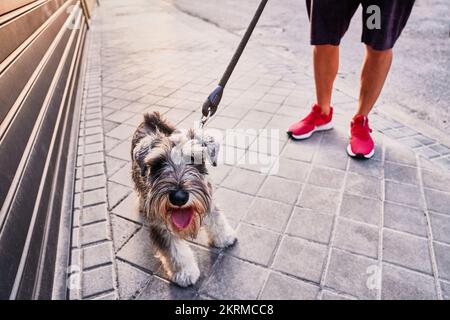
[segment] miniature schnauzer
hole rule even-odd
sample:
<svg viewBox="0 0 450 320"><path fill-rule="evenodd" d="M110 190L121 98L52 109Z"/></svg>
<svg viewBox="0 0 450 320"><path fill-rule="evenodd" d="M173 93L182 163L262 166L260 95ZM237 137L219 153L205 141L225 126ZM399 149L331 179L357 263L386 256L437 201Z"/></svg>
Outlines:
<svg viewBox="0 0 450 320"><path fill-rule="evenodd" d="M146 216L150 229L151 240L164 267L171 280L180 286L185 287L195 284L200 276L200 272L193 253L185 239L196 238L200 227L204 225L211 242L215 247L224 248L232 245L236 240L235 232L228 223L225 217L214 204L212 199L213 187L209 180L205 161L207 157L213 166L217 165L219 145L212 136L207 136L192 129L185 131L178 130L161 117L159 113L145 114L143 123L141 123L134 134L132 142L132 176L139 199L139 208Z"/></svg>

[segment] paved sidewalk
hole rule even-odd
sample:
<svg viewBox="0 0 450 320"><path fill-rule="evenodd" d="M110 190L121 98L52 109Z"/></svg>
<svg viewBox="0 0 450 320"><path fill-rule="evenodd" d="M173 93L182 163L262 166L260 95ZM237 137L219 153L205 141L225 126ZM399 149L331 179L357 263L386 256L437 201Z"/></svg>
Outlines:
<svg viewBox="0 0 450 320"><path fill-rule="evenodd" d="M210 170L217 187L215 197L239 235L235 248L221 250L208 248L204 233L191 245L198 258L202 276L194 288L181 289L169 283L158 260L153 257L148 232L138 212L130 178L130 137L145 111L158 111L178 126L191 127L200 117L200 108L205 98L215 86L239 40L235 36L176 10L170 3L153 0L119 1L102 1L88 38L88 61L78 151L72 254L73 279L70 299L419 299L450 299L450 164L448 148L409 127L376 113L371 117L377 143L376 157L370 161L349 160L346 153L348 123L357 103L355 98L335 90L336 127L333 131L317 134L310 140L302 142L287 141L284 131L288 125L305 113L313 101L313 81L305 66L287 61L251 42L229 84L219 112L208 126L222 131L229 129L278 129L279 133L275 138L279 146L278 169L269 174L262 174L260 168L243 161L230 161ZM255 136L243 147L227 142L226 151L235 150L239 159L266 152L258 147L258 141L267 141L267 137ZM438 154L434 163L420 155L429 154L432 149Z"/></svg>

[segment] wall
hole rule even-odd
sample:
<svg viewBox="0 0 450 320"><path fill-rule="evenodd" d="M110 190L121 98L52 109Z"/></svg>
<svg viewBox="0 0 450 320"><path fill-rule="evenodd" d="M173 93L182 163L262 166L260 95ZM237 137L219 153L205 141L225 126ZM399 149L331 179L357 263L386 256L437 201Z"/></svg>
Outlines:
<svg viewBox="0 0 450 320"><path fill-rule="evenodd" d="M75 106L82 54L87 25L79 0L1 0L0 5L0 299L49 299L52 295L59 230L66 180L69 149Z"/></svg>

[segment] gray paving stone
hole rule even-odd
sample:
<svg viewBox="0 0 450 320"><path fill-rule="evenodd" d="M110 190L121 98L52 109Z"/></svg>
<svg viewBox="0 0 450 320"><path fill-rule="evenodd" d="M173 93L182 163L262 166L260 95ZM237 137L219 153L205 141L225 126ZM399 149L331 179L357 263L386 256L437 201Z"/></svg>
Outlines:
<svg viewBox="0 0 450 320"><path fill-rule="evenodd" d="M192 289L187 289L178 287L165 280L163 280L157 277L152 277L146 287L142 291L137 298L137 300L194 300L196 296L196 292Z"/></svg>
<svg viewBox="0 0 450 320"><path fill-rule="evenodd" d="M225 187L249 194L256 194L264 179L264 175L258 173L236 168L235 168L225 180L222 184Z"/></svg>
<svg viewBox="0 0 450 320"><path fill-rule="evenodd" d="M226 217L239 221L245 217L249 208L252 204L254 197L241 193L237 191L227 190L229 189L219 188L214 194L214 198L217 206L225 213Z"/></svg>
<svg viewBox="0 0 450 320"><path fill-rule="evenodd" d="M407 137L409 138L401 139L401 143L404 144L409 147L414 149L417 148L422 147L423 145L422 143L413 137Z"/></svg>
<svg viewBox="0 0 450 320"><path fill-rule="evenodd" d="M211 180L217 185L221 184L222 182L229 173L231 172L232 168L231 166L224 165L220 165L220 166L208 169Z"/></svg>
<svg viewBox="0 0 450 320"><path fill-rule="evenodd" d="M384 207L384 225L389 228L397 230L414 234L425 237L427 236L427 222L426 217L424 211L404 206L398 205L393 203L385 202Z"/></svg>
<svg viewBox="0 0 450 320"><path fill-rule="evenodd" d="M383 263L382 299L387 300L422 300L437 299L435 284L433 277L425 275L405 269Z"/></svg>
<svg viewBox="0 0 450 320"><path fill-rule="evenodd" d="M449 244L450 244L450 216L432 213L430 213L431 226L432 226L434 240L435 240Z"/></svg>
<svg viewBox="0 0 450 320"><path fill-rule="evenodd" d="M306 180L310 165L306 163L299 161L292 160L283 158L280 158L279 169L276 175L284 178L294 180L301 183L306 181Z"/></svg>
<svg viewBox="0 0 450 320"><path fill-rule="evenodd" d="M108 182L107 184L108 200L108 207L109 209L113 208L120 202L128 196L133 191L132 189L113 182Z"/></svg>
<svg viewBox="0 0 450 320"><path fill-rule="evenodd" d="M424 147L422 148L414 150L419 154L419 155L424 157L427 159L432 159L437 158L441 155L430 147Z"/></svg>
<svg viewBox="0 0 450 320"><path fill-rule="evenodd" d="M414 152L404 147L399 146L397 143L392 144L393 143L391 143L387 145L385 159L388 161L407 165L414 166L416 165L416 158Z"/></svg>
<svg viewBox="0 0 450 320"><path fill-rule="evenodd" d="M130 165L126 165L120 169L109 178L109 180L114 182L119 183L130 188L132 188L134 185L132 181L131 174L131 167Z"/></svg>
<svg viewBox="0 0 450 320"><path fill-rule="evenodd" d="M314 212L310 210L304 209L296 208L293 216L288 226L287 233L291 235L300 237L305 239L323 243L328 244L330 239L333 222L334 217L330 215Z"/></svg>
<svg viewBox="0 0 450 320"><path fill-rule="evenodd" d="M111 150L107 152L108 155L122 160L128 161L132 160L130 158L131 142L129 141L124 141L116 146Z"/></svg>
<svg viewBox="0 0 450 320"><path fill-rule="evenodd" d="M290 216L292 211L292 206L266 199L258 198L253 203L244 219L245 222L259 226L272 231L279 232L283 231Z"/></svg>
<svg viewBox="0 0 450 320"><path fill-rule="evenodd" d="M428 209L438 212L446 214L450 214L450 193L446 193L430 189L425 189L424 191Z"/></svg>
<svg viewBox="0 0 450 320"><path fill-rule="evenodd" d="M114 289L114 285L113 274L112 266L105 266L103 267L97 268L89 271L83 272L82 287L82 292L83 298L86 298L109 291Z"/></svg>
<svg viewBox="0 0 450 320"><path fill-rule="evenodd" d="M105 151L109 151L108 152L118 145L121 141L121 140L109 137L105 137Z"/></svg>
<svg viewBox="0 0 450 320"><path fill-rule="evenodd" d="M145 286L151 279L150 275L128 264L121 261L117 261L117 265L118 287L119 291L120 299L125 300L133 299Z"/></svg>
<svg viewBox="0 0 450 320"><path fill-rule="evenodd" d="M108 177L112 176L118 170L129 163L126 161L107 156L105 160L106 160L106 170Z"/></svg>
<svg viewBox="0 0 450 320"><path fill-rule="evenodd" d="M450 246L444 244L438 243L434 243L434 247L436 258L437 265L438 269L439 277L446 280L450 280Z"/></svg>
<svg viewBox="0 0 450 320"><path fill-rule="evenodd" d="M97 134L102 132L102 128L100 127L92 127L90 128L86 128L84 131L84 135L87 136ZM88 118L93 118L91 119L97 118L92 115Z"/></svg>
<svg viewBox="0 0 450 320"><path fill-rule="evenodd" d="M273 264L273 268L300 278L319 283L324 265L326 260L327 247L326 246L300 239L287 236L283 238Z"/></svg>
<svg viewBox="0 0 450 320"><path fill-rule="evenodd" d="M423 206L421 199L422 199L419 187L414 185L402 184L390 181L385 181L385 199L388 201L397 202L395 203L403 204L414 207L420 208Z"/></svg>
<svg viewBox="0 0 450 320"><path fill-rule="evenodd" d="M287 276L275 273L271 273L268 279L265 287L260 297L261 300L312 300L316 298L318 293L319 289L318 287L306 282L301 281Z"/></svg>
<svg viewBox="0 0 450 320"><path fill-rule="evenodd" d="M450 300L450 283L441 281L440 284L442 291L442 295L444 300Z"/></svg>
<svg viewBox="0 0 450 320"><path fill-rule="evenodd" d="M335 214L337 210L340 197L340 193L336 191L308 185L304 190L297 204L302 207L306 208L322 213L331 214Z"/></svg>
<svg viewBox="0 0 450 320"><path fill-rule="evenodd" d="M450 192L450 175L447 174L442 172L436 171L422 170L422 175L424 187L431 189L435 189L446 192Z"/></svg>
<svg viewBox="0 0 450 320"><path fill-rule="evenodd" d="M118 297L116 293L114 292L110 293L108 293L104 295L102 295L95 297L92 299L90 300L105 300L109 301L118 300Z"/></svg>
<svg viewBox="0 0 450 320"><path fill-rule="evenodd" d="M339 189L342 187L344 180L345 172L327 168L319 167L313 167L309 178L308 183L313 185L335 189Z"/></svg>
<svg viewBox="0 0 450 320"><path fill-rule="evenodd" d="M378 200L353 195L345 194L343 198L340 211L340 215L347 218L357 221L375 225L379 225L381 216L381 206L382 202Z"/></svg>
<svg viewBox="0 0 450 320"><path fill-rule="evenodd" d="M252 167L257 165L255 164L252 166L246 160L249 158L243 159L245 160L242 159L246 153L246 150L225 145L226 146L222 146L219 156L219 157L218 161L219 165L223 165L236 166L237 163L240 167L243 167L250 166ZM260 158L256 158L257 161ZM251 170L254 171L256 170Z"/></svg>
<svg viewBox="0 0 450 320"><path fill-rule="evenodd" d="M295 204L301 189L302 185L299 183L281 178L269 176L258 193L258 196L281 202L289 204Z"/></svg>
<svg viewBox="0 0 450 320"><path fill-rule="evenodd" d="M99 205L86 208L83 208L81 217L81 221L83 225L91 224L97 222L105 221L107 218L107 211L106 204L101 204Z"/></svg>
<svg viewBox="0 0 450 320"><path fill-rule="evenodd" d="M238 241L233 248L230 249L230 253L240 258L263 265L267 266L271 260L279 240L280 236L279 234L263 229L258 228L244 224L241 224L237 231L237 235Z"/></svg>
<svg viewBox="0 0 450 320"><path fill-rule="evenodd" d="M318 165L324 166L341 170L346 170L349 159L348 155L344 152L345 148L338 147L334 146L327 147L321 146L321 147L316 154L314 159L314 163ZM326 135L324 139L328 138Z"/></svg>
<svg viewBox="0 0 450 320"><path fill-rule="evenodd" d="M107 202L106 201L106 188L101 188L103 189L99 189L91 191L87 191L83 193L83 206L90 206L99 204Z"/></svg>
<svg viewBox="0 0 450 320"><path fill-rule="evenodd" d="M340 292L344 292L352 295L360 299L372 300L376 298L377 294L376 288L371 285L370 278L374 274L370 272L372 268L377 268L378 265L376 260L338 250L333 249L331 255L330 263L325 281L325 286L336 290Z"/></svg>
<svg viewBox="0 0 450 320"><path fill-rule="evenodd" d="M81 209L74 209L73 214L73 223L72 221L73 227L80 227L81 225L81 220L80 222L81 216Z"/></svg>
<svg viewBox="0 0 450 320"><path fill-rule="evenodd" d="M104 161L104 157L103 152L96 152L97 153L88 154L84 155L83 161L84 165L87 165L99 163L103 163ZM103 151L103 149L101 150Z"/></svg>
<svg viewBox="0 0 450 320"><path fill-rule="evenodd" d="M111 217L111 223L112 231L113 235L114 247L115 252L119 251L126 242L139 230L141 226L135 223L128 220L122 218L111 213L110 219Z"/></svg>
<svg viewBox="0 0 450 320"><path fill-rule="evenodd" d="M103 143L99 142L101 143L97 143L86 145L84 147L84 153L87 154L97 153L103 151Z"/></svg>
<svg viewBox="0 0 450 320"><path fill-rule="evenodd" d="M103 137L102 134L97 134L89 136L88 136L84 138L84 144L88 145L88 144L101 142L103 141Z"/></svg>
<svg viewBox="0 0 450 320"><path fill-rule="evenodd" d="M432 273L431 259L427 240L425 239L410 235L395 232L388 229L384 231L383 248L383 260L385 261L394 263L411 269L430 274Z"/></svg>
<svg viewBox="0 0 450 320"><path fill-rule="evenodd" d="M381 180L373 177L359 175L351 173L348 173L346 182L345 191L347 193L368 197L376 199L381 199Z"/></svg>
<svg viewBox="0 0 450 320"><path fill-rule="evenodd" d="M84 178L88 178L94 176L102 174L104 174L104 168L103 164L94 164L92 165L84 166L83 171Z"/></svg>
<svg viewBox="0 0 450 320"><path fill-rule="evenodd" d="M442 155L446 155L450 154L450 148L449 148L446 146L441 144L438 144L430 146L430 150L431 149L436 152Z"/></svg>
<svg viewBox="0 0 450 320"><path fill-rule="evenodd" d="M239 120L234 118L227 117L221 116L217 116L208 124L211 128L224 129L228 129L232 128L237 124Z"/></svg>
<svg viewBox="0 0 450 320"><path fill-rule="evenodd" d="M112 256L113 250L111 242L107 242L92 246L83 249L83 269L89 269L95 267L112 263Z"/></svg>
<svg viewBox="0 0 450 320"><path fill-rule="evenodd" d="M335 232L334 246L346 250L356 253L365 255L370 257L377 258L378 254L378 249L379 233L377 228L369 225L342 218L338 218L337 226Z"/></svg>
<svg viewBox="0 0 450 320"><path fill-rule="evenodd" d="M134 115L132 112L122 111L124 110L119 110L107 116L106 119L107 120L119 123L122 123L130 118Z"/></svg>
<svg viewBox="0 0 450 320"><path fill-rule="evenodd" d="M139 205L136 193L132 192L121 202L112 210L113 213L126 219L133 221L137 223L142 224L144 220L143 215L139 210Z"/></svg>
<svg viewBox="0 0 450 320"><path fill-rule="evenodd" d="M106 180L105 176L101 175L100 176L90 177L92 178L87 178L83 180L83 189L84 191L88 191L96 189L102 188L105 186Z"/></svg>
<svg viewBox="0 0 450 320"><path fill-rule="evenodd" d="M391 180L398 182L411 184L418 185L418 175L417 168L413 167L406 166L394 163L386 162L384 170L385 170L385 178Z"/></svg>
<svg viewBox="0 0 450 320"><path fill-rule="evenodd" d="M85 226L84 225L81 229L81 244L84 246L92 244L98 242L108 240L110 240L110 234L109 236L108 226L106 222L99 222L97 223Z"/></svg>
<svg viewBox="0 0 450 320"><path fill-rule="evenodd" d="M448 172L450 169L450 156L448 156L444 158L434 159L433 160L434 163L447 170Z"/></svg>
<svg viewBox="0 0 450 320"><path fill-rule="evenodd" d="M79 248L80 246L80 230L81 228L77 227L79 228L73 228L72 231L72 248Z"/></svg>
<svg viewBox="0 0 450 320"><path fill-rule="evenodd" d="M309 139L313 140L307 140L299 142L295 142L289 141L284 149L282 153L282 157L294 160L302 161L307 162L311 162L313 159L313 157L317 150L318 139L320 139L320 135L314 135Z"/></svg>
<svg viewBox="0 0 450 320"><path fill-rule="evenodd" d="M256 299L264 284L266 278L267 270L265 269L230 256L222 256L217 263L212 274L202 287L199 293L207 293L208 295L218 299L234 299L239 300L252 299Z"/></svg>
<svg viewBox="0 0 450 320"><path fill-rule="evenodd" d="M381 161L375 160L368 161L364 161L353 159L351 159L350 162L349 171L360 175L364 175L371 176L377 178L381 178L383 174L383 164Z"/></svg>
<svg viewBox="0 0 450 320"><path fill-rule="evenodd" d="M415 139L416 139L422 143L422 144L426 145L430 145L434 143L436 141L428 137L421 134L415 137Z"/></svg>
<svg viewBox="0 0 450 320"><path fill-rule="evenodd" d="M322 300L328 301L341 300L353 300L341 294L339 294L326 290L325 289L322 295Z"/></svg>
<svg viewBox="0 0 450 320"><path fill-rule="evenodd" d="M155 258L153 248L150 241L150 237L148 229L144 227L139 230L117 253L117 257L122 260L127 262L147 272L152 273L160 273L164 274L163 268L159 260Z"/></svg>

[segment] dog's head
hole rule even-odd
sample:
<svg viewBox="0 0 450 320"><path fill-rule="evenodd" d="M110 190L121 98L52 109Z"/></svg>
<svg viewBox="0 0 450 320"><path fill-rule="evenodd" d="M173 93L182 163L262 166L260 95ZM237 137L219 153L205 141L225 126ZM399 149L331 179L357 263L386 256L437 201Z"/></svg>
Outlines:
<svg viewBox="0 0 450 320"><path fill-rule="evenodd" d="M219 146L212 137L195 134L194 130L182 131L178 130L169 135L162 134L157 132L153 135L143 139L134 152L135 162L139 167L141 179L145 183L144 210L150 219L156 219L165 223L170 230L183 238L196 236L201 225L204 217L211 209L212 186L207 178L206 160L216 165Z"/></svg>

